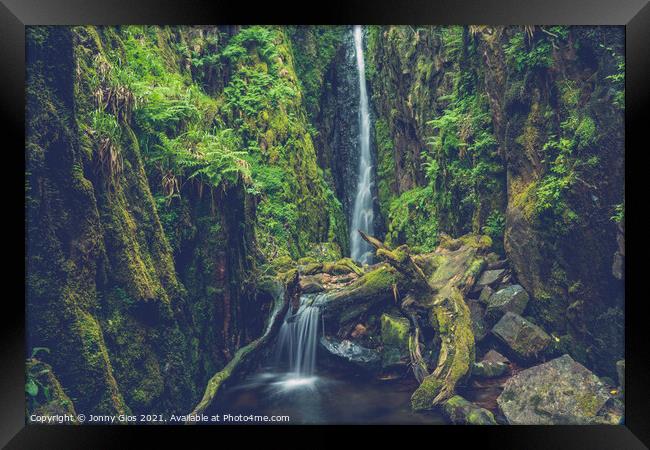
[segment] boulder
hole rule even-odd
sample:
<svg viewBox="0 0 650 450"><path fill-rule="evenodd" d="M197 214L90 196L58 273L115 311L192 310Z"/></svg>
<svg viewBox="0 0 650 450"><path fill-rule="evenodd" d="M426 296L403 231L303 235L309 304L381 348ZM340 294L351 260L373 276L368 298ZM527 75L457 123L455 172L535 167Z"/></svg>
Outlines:
<svg viewBox="0 0 650 450"><path fill-rule="evenodd" d="M347 362L367 370L373 370L378 368L381 363L381 358L378 351L366 348L351 341L346 339L340 340L323 336L320 340L321 346L332 355Z"/></svg>
<svg viewBox="0 0 650 450"><path fill-rule="evenodd" d="M455 395L442 404L442 410L446 417L454 424L481 425L496 425L495 419L492 413L486 409L482 408L458 395Z"/></svg>
<svg viewBox="0 0 650 450"><path fill-rule="evenodd" d="M604 413L608 408L604 408L610 397L605 387L597 376L566 354L546 363L521 371L507 381L503 391L497 399L498 406L507 420L511 424L545 425L554 424L588 424L607 423L611 421Z"/></svg>
<svg viewBox="0 0 650 450"><path fill-rule="evenodd" d="M539 357L547 348L551 342L551 338L543 329L512 312L507 312L492 329L491 332L511 350L514 354L522 359L527 360L533 359Z"/></svg>
<svg viewBox="0 0 650 450"><path fill-rule="evenodd" d="M481 290L480 295L478 300L482 303L486 305L487 305L491 296L493 295L494 291L491 287L487 286L486 286Z"/></svg>
<svg viewBox="0 0 650 450"><path fill-rule="evenodd" d="M529 294L519 285L513 285L497 291L489 297L486 311L486 315L489 321L493 323L501 317L505 312L510 312L521 315L529 302Z"/></svg>
<svg viewBox="0 0 650 450"><path fill-rule="evenodd" d="M474 292L480 292L484 287L493 285L499 281L503 277L505 273L505 269L498 269L494 270L487 270L483 272L478 280L475 284L472 290Z"/></svg>
<svg viewBox="0 0 650 450"><path fill-rule="evenodd" d="M382 367L387 368L392 366L408 364L409 360L409 346L408 346L410 327L410 321L405 317L388 314L383 314L380 319L381 327L381 338L383 346L382 355Z"/></svg>
<svg viewBox="0 0 650 450"><path fill-rule="evenodd" d="M481 378L493 378L498 377L506 373L509 368L509 360L502 355L494 350L490 350L483 358L481 361L473 365L472 375Z"/></svg>
<svg viewBox="0 0 650 450"><path fill-rule="evenodd" d="M469 300L466 302L469 309L472 323L472 329L476 343L485 338L489 330L484 320L485 308L482 304L475 300Z"/></svg>

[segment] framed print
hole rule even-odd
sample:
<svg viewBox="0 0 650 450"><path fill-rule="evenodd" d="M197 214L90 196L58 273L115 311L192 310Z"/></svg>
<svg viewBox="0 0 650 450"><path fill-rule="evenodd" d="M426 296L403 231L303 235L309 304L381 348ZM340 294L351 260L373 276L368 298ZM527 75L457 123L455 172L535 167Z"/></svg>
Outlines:
<svg viewBox="0 0 650 450"><path fill-rule="evenodd" d="M18 312L6 315L6 405L2 439L11 447L92 448L122 442L145 430L165 439L197 433L327 431L352 426L410 433L473 440L500 448L645 448L649 440L644 319L634 285L639 281L633 221L641 208L629 183L641 181L639 157L647 98L648 5L641 1L579 3L423 2L323 5L321 12L286 11L280 7L197 2L143 2L115 5L99 2L5 2L2 15L3 99L10 179L24 189L16 198L12 239L24 233L24 266L9 263L10 281L24 279L24 290L6 299Z"/></svg>

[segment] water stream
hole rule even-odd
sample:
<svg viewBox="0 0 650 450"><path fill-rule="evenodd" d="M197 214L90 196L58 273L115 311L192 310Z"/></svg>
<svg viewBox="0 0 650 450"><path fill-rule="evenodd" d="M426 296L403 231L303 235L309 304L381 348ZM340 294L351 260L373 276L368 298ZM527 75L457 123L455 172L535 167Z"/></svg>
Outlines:
<svg viewBox="0 0 650 450"><path fill-rule="evenodd" d="M288 311L278 335L274 353L261 370L228 387L207 412L211 414L254 415L286 415L290 417L289 424L437 424L446 423L438 413L414 413L410 407L410 396L418 385L411 377L398 380L382 381L362 372L341 365L317 364L319 352L323 351L319 344L323 328L318 303L325 298L317 294L301 296L299 309L294 313Z"/></svg>
<svg viewBox="0 0 650 450"><path fill-rule="evenodd" d="M374 216L372 190L373 178L372 161L370 151L370 121L368 105L363 47L363 31L361 26L354 26L353 30L356 61L359 85L359 150L358 181L352 216L350 233L351 251L351 258L361 263L370 263L372 259L372 253L370 245L363 240L357 230L361 230L369 234L374 234L373 225Z"/></svg>

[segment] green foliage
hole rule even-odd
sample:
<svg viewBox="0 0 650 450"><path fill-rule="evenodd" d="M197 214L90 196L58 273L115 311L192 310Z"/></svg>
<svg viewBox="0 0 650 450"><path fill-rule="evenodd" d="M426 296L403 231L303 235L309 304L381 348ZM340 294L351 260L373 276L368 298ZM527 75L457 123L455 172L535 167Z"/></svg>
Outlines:
<svg viewBox="0 0 650 450"><path fill-rule="evenodd" d="M378 195L380 208L383 215L387 216L390 208L390 204L393 194L396 174L395 169L395 163L393 155L394 145L390 135L388 125L384 119L378 118L374 125L376 147L377 149L377 163Z"/></svg>
<svg viewBox="0 0 650 450"><path fill-rule="evenodd" d="M422 188L415 188L402 194L391 202L388 217L388 231L386 237L387 244L392 246L402 243L407 243L415 252L428 252L434 250L438 242L438 225L434 208L431 201L432 187L427 186Z"/></svg>
<svg viewBox="0 0 650 450"><path fill-rule="evenodd" d="M615 90L614 98L614 102L619 108L624 109L625 107L625 62L624 55L620 52L617 51L600 43L600 47L609 53L614 60L616 65L616 72L611 75L606 76L605 79L611 82L612 85Z"/></svg>
<svg viewBox="0 0 650 450"><path fill-rule="evenodd" d="M560 126L561 136L551 135L543 146L544 161L548 166L549 170L535 185L533 193L533 210L538 220L554 232L561 234L566 233L571 226L580 220L579 215L571 207L568 201L568 194L573 186L578 182L585 183L584 179L598 166L599 157L593 153L597 143L600 137L594 120L584 112L579 110L569 103L565 109L567 116ZM565 101L571 101L570 96L565 95Z"/></svg>
<svg viewBox="0 0 650 450"><path fill-rule="evenodd" d="M39 379L42 375L46 375L50 372L50 368L45 368L41 365L34 365L28 364L27 369L25 387L25 392L28 396L28 400L31 410L35 409L39 403L39 393L41 394L40 399L42 401L49 402L51 398L50 388ZM49 349L41 347L37 347L32 350L32 360L38 351L46 350L49 354Z"/></svg>
<svg viewBox="0 0 650 450"><path fill-rule="evenodd" d="M621 223L624 219L625 214L625 210L624 203L621 203L614 206L614 214L610 219L615 222L617 223Z"/></svg>
<svg viewBox="0 0 650 450"><path fill-rule="evenodd" d="M504 214L497 210L495 210L487 217L485 224L482 228L483 233L491 238L495 248L498 252L503 253L503 242L505 227L505 218Z"/></svg>
<svg viewBox="0 0 650 450"><path fill-rule="evenodd" d="M528 70L547 68L551 66L553 62L552 49L552 42L545 37L535 38L528 35L525 30L515 32L504 49L507 60L517 71L522 72Z"/></svg>
<svg viewBox="0 0 650 450"><path fill-rule="evenodd" d="M287 28L293 44L294 64L303 96L305 107L312 120L320 108L320 99L325 81L325 72L335 55L342 41L345 31L345 27L329 26L292 26Z"/></svg>
<svg viewBox="0 0 650 450"><path fill-rule="evenodd" d="M480 225L471 221L480 221L481 211L487 203L502 192L504 184L504 168L498 152L497 142L492 130L492 120L485 96L476 94L470 95L457 93L451 96L449 108L444 111L442 115L429 122L434 132L429 142L432 150L424 154L424 167L427 180L432 185L434 207L446 217L442 217L446 231L451 231L457 234L471 231L478 232Z"/></svg>

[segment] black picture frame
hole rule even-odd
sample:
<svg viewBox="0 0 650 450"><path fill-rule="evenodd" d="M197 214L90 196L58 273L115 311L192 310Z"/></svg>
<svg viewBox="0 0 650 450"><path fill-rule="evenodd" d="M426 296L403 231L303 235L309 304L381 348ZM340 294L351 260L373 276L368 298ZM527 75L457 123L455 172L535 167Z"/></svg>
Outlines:
<svg viewBox="0 0 650 450"><path fill-rule="evenodd" d="M329 1L313 7L267 1L258 5L247 2L160 0L103 1L99 0L0 0L0 55L2 79L0 86L0 112L5 131L2 135L4 174L3 201L11 203L5 217L5 251L24 234L24 115L25 25L120 24L203 24L207 23L314 24L491 24L624 25L626 33L626 240L633 243L626 248L626 384L625 425L620 426L416 427L370 427L369 432L381 438L386 432L397 431L406 446L416 435L431 445L442 446L445 439L451 439L455 447L473 443L483 448L572 448L609 449L646 448L650 443L649 374L647 344L647 319L642 310L645 300L638 296L641 265L634 264L643 251L637 244L636 222L643 208L642 191L630 187L642 175L643 165L635 162L646 151L644 129L648 124L650 65L648 61L650 37L650 6L646 0L536 0L532 1L498 0L409 0L398 3L386 0L362 1ZM5 288L1 317L2 348L0 378L0 443L8 448L101 448L126 445L145 428L148 434L166 441L185 442L198 431L212 433L216 439L231 427L136 427L85 427L24 425L25 308L20 280L25 278L25 265L16 263L22 256L7 254L4 287L17 287L11 292ZM313 432L320 444L331 438L334 443L339 439L332 433L349 427L297 427L291 433ZM254 426L234 427L241 440L246 440ZM16 254L26 249L15 245ZM300 441L311 446L311 441Z"/></svg>

